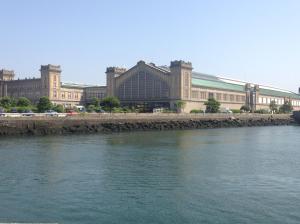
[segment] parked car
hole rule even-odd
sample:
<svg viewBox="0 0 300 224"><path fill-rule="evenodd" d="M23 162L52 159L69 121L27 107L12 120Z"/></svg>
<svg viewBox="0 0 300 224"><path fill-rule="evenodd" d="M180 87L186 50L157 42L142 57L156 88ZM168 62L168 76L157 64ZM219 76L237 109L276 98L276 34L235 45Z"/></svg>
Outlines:
<svg viewBox="0 0 300 224"><path fill-rule="evenodd" d="M57 112L53 110L48 110L46 111L45 112L46 117L47 116L56 117L58 116L58 112Z"/></svg>
<svg viewBox="0 0 300 224"><path fill-rule="evenodd" d="M26 110L22 111L22 116L33 116L36 114L31 110Z"/></svg>
<svg viewBox="0 0 300 224"><path fill-rule="evenodd" d="M233 112L228 108L220 108L220 113L232 114Z"/></svg>
<svg viewBox="0 0 300 224"><path fill-rule="evenodd" d="M67 112L67 116L71 116L76 115L79 113L73 110L68 110Z"/></svg>
<svg viewBox="0 0 300 224"><path fill-rule="evenodd" d="M97 110L97 113L105 113L107 112L102 109L99 110Z"/></svg>
<svg viewBox="0 0 300 224"><path fill-rule="evenodd" d="M18 112L17 108L12 108L10 112L13 113L18 113Z"/></svg>

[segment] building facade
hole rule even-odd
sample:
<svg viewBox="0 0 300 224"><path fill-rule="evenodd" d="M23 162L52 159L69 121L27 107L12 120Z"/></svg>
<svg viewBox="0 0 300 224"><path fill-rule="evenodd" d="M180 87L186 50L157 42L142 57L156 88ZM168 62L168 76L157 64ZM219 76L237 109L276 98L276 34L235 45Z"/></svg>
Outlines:
<svg viewBox="0 0 300 224"><path fill-rule="evenodd" d="M86 85L70 83L65 83L61 82L61 66L50 65L42 65L40 70L41 74L40 78L22 79L14 79L15 75L13 71L7 70L0 70L0 97L8 96L14 98L25 97L29 99L35 103L43 96L47 96L51 100L53 104L62 105L67 108L68 107L72 107L78 105L84 105L88 103L95 97L102 99L106 96L106 86Z"/></svg>
<svg viewBox="0 0 300 224"><path fill-rule="evenodd" d="M129 69L116 67L108 67L106 70L106 76L107 86L87 85L72 83L65 83L61 81L61 67L53 65L42 65L40 69L41 74L39 78L24 79L15 79L15 75L13 71L9 70L0 70L0 97L8 96L16 98L22 97L26 97L35 103L43 96L47 96L55 104L59 104L69 108L78 105L87 105L94 97L101 99L107 96L114 96L120 99L122 105L134 106L138 105L142 105L150 110L154 108L163 107L172 109L176 109L176 102L180 100L185 102L184 112L189 112L194 109L205 109L204 103L210 98L214 98L221 103L221 108L232 109L240 109L242 105L247 105L253 110L264 109L268 109L271 101L275 101L278 106L282 105L286 101L290 101L295 110L300 110L300 95L290 91L221 77L212 75L205 74L193 71L192 63L181 61L172 61L169 66L158 66L152 63L146 63L140 60L136 65Z"/></svg>
<svg viewBox="0 0 300 224"><path fill-rule="evenodd" d="M129 69L114 67L108 67L106 71L107 81L107 96L117 96L123 105L137 105L142 104L149 108L162 107L167 107L172 109L176 109L176 102L180 100L185 102L184 112L189 112L194 109L205 109L204 103L210 98L214 98L221 103L221 107L231 109L240 109L242 105L247 105L253 110L264 109L268 109L270 102L274 100L278 106L282 105L285 101L290 101L296 111L300 109L300 95L293 92L276 88L224 78L216 76L194 72L191 62L177 61L172 61L169 66L157 66L152 63L147 64L143 61L139 61L136 65Z"/></svg>

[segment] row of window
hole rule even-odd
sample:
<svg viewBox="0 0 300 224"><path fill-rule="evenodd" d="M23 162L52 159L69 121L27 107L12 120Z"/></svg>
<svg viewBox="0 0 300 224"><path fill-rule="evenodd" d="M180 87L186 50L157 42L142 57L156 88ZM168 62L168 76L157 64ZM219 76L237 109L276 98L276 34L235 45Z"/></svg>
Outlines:
<svg viewBox="0 0 300 224"><path fill-rule="evenodd" d="M64 99L80 99L81 96L80 93L76 92L72 93L74 92L62 92L61 94L61 98ZM53 91L53 97L56 98L57 98L57 91Z"/></svg>
<svg viewBox="0 0 300 224"><path fill-rule="evenodd" d="M223 101L238 102L245 102L245 96L243 95L225 94L227 93L221 94L223 93L215 93L211 92L199 91L194 90L192 91L192 95L191 97L195 99L200 99L205 100L209 98L214 98L219 101Z"/></svg>
<svg viewBox="0 0 300 224"><path fill-rule="evenodd" d="M77 92L62 92L61 94L61 98L64 99L79 99L81 98L81 94ZM92 98L94 97L99 98L101 99L105 97L105 93L99 93L95 92L93 93L89 93L87 94L87 98ZM57 91L53 91L53 97L56 98L57 98Z"/></svg>
<svg viewBox="0 0 300 224"><path fill-rule="evenodd" d="M293 106L300 106L300 101L293 100L291 101L292 105Z"/></svg>
<svg viewBox="0 0 300 224"><path fill-rule="evenodd" d="M39 89L42 87L39 85L33 85L27 86L23 86L19 85L21 86L8 86L8 88L12 91L33 91L37 89Z"/></svg>
<svg viewBox="0 0 300 224"><path fill-rule="evenodd" d="M284 103L284 99L280 98L271 98L263 97L259 97L258 99L258 103L261 104L269 104L272 102L270 101L275 101L275 103L279 105L283 105Z"/></svg>
<svg viewBox="0 0 300 224"><path fill-rule="evenodd" d="M123 99L154 99L165 98L169 97L170 90L168 85L167 82L156 76L150 73L140 72L135 74L123 82L117 89L117 94L118 98Z"/></svg>
<svg viewBox="0 0 300 224"><path fill-rule="evenodd" d="M259 97L258 99L258 103L260 104L264 104L269 105L272 101L276 101L274 102L278 105L283 105L284 103L284 99L282 98L273 98L263 97ZM291 101L292 105L293 106L300 106L300 101L294 100Z"/></svg>
<svg viewBox="0 0 300 224"><path fill-rule="evenodd" d="M25 91L24 92L20 91L16 92L12 91L9 91L9 95L16 97L27 97L31 98L33 96L39 96L40 94L40 92L39 91L35 92L31 92Z"/></svg>
<svg viewBox="0 0 300 224"><path fill-rule="evenodd" d="M100 93L98 92L93 92L91 93L86 93L86 98L91 98L95 97L101 99L105 97L105 93L101 92Z"/></svg>

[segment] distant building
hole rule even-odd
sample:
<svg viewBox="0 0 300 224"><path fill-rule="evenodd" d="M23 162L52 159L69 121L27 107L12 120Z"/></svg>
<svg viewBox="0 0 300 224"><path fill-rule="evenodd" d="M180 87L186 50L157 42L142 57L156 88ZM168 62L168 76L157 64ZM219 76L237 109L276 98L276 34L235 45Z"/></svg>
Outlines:
<svg viewBox="0 0 300 224"><path fill-rule="evenodd" d="M191 62L177 61L172 61L169 66L157 66L152 63L147 64L143 61L139 61L135 66L129 69L114 67L108 67L106 71L107 79L107 96L117 96L123 105L134 105L141 104L150 108L161 107L167 107L173 109L176 107L176 101L181 100L186 102L184 112L189 112L193 109L205 109L204 102L210 98L214 98L220 102L222 108L239 109L244 105L248 105L252 110L263 109L268 109L271 101L274 100L279 107L286 101L290 101L295 109L300 109L300 95L293 92L276 88L250 83L194 72Z"/></svg>
<svg viewBox="0 0 300 224"><path fill-rule="evenodd" d="M221 77L194 72L191 62L177 61L172 61L169 66L158 66L152 63L146 63L140 60L136 65L129 69L116 67L108 67L106 71L107 86L87 85L61 82L61 70L60 66L48 65L42 65L40 70L41 74L40 78L16 80L14 72L9 70L0 70L0 97L7 96L16 98L23 97L29 98L33 102L37 102L41 96L47 96L55 104L60 104L66 107L72 107L76 105L84 105L89 103L93 97L101 99L107 96L115 96L119 98L122 105L134 106L141 105L150 109L164 107L172 109L176 109L176 103L179 99L187 103L183 112L189 112L193 109L205 109L204 102L210 98L214 98L220 102L222 108L235 109L239 109L244 105L248 105L252 110L263 109L268 109L270 102L274 100L278 106L282 105L286 101L290 101L295 110L300 110L300 95L290 91Z"/></svg>
<svg viewBox="0 0 300 224"><path fill-rule="evenodd" d="M0 70L0 97L7 96L17 98L22 97L26 97L32 101L36 103L43 96L47 96L54 104L58 104L62 105L66 107L72 107L76 105L83 105L89 102L94 96L101 99L106 96L106 86L85 85L70 83L65 83L61 82L61 70L60 66L48 65L42 65L40 70L41 74L41 78L36 78L16 80L14 78L14 71L4 70Z"/></svg>

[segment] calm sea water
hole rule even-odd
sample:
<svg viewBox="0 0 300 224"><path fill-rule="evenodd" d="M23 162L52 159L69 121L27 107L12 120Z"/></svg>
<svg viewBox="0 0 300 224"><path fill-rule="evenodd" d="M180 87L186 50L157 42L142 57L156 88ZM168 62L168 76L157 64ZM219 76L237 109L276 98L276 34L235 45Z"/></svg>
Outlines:
<svg viewBox="0 0 300 224"><path fill-rule="evenodd" d="M70 223L181 223L279 223L300 223L300 127L270 127L154 132L140 132L103 135L83 135L40 137L25 137L0 139L0 222L47 222Z"/></svg>

